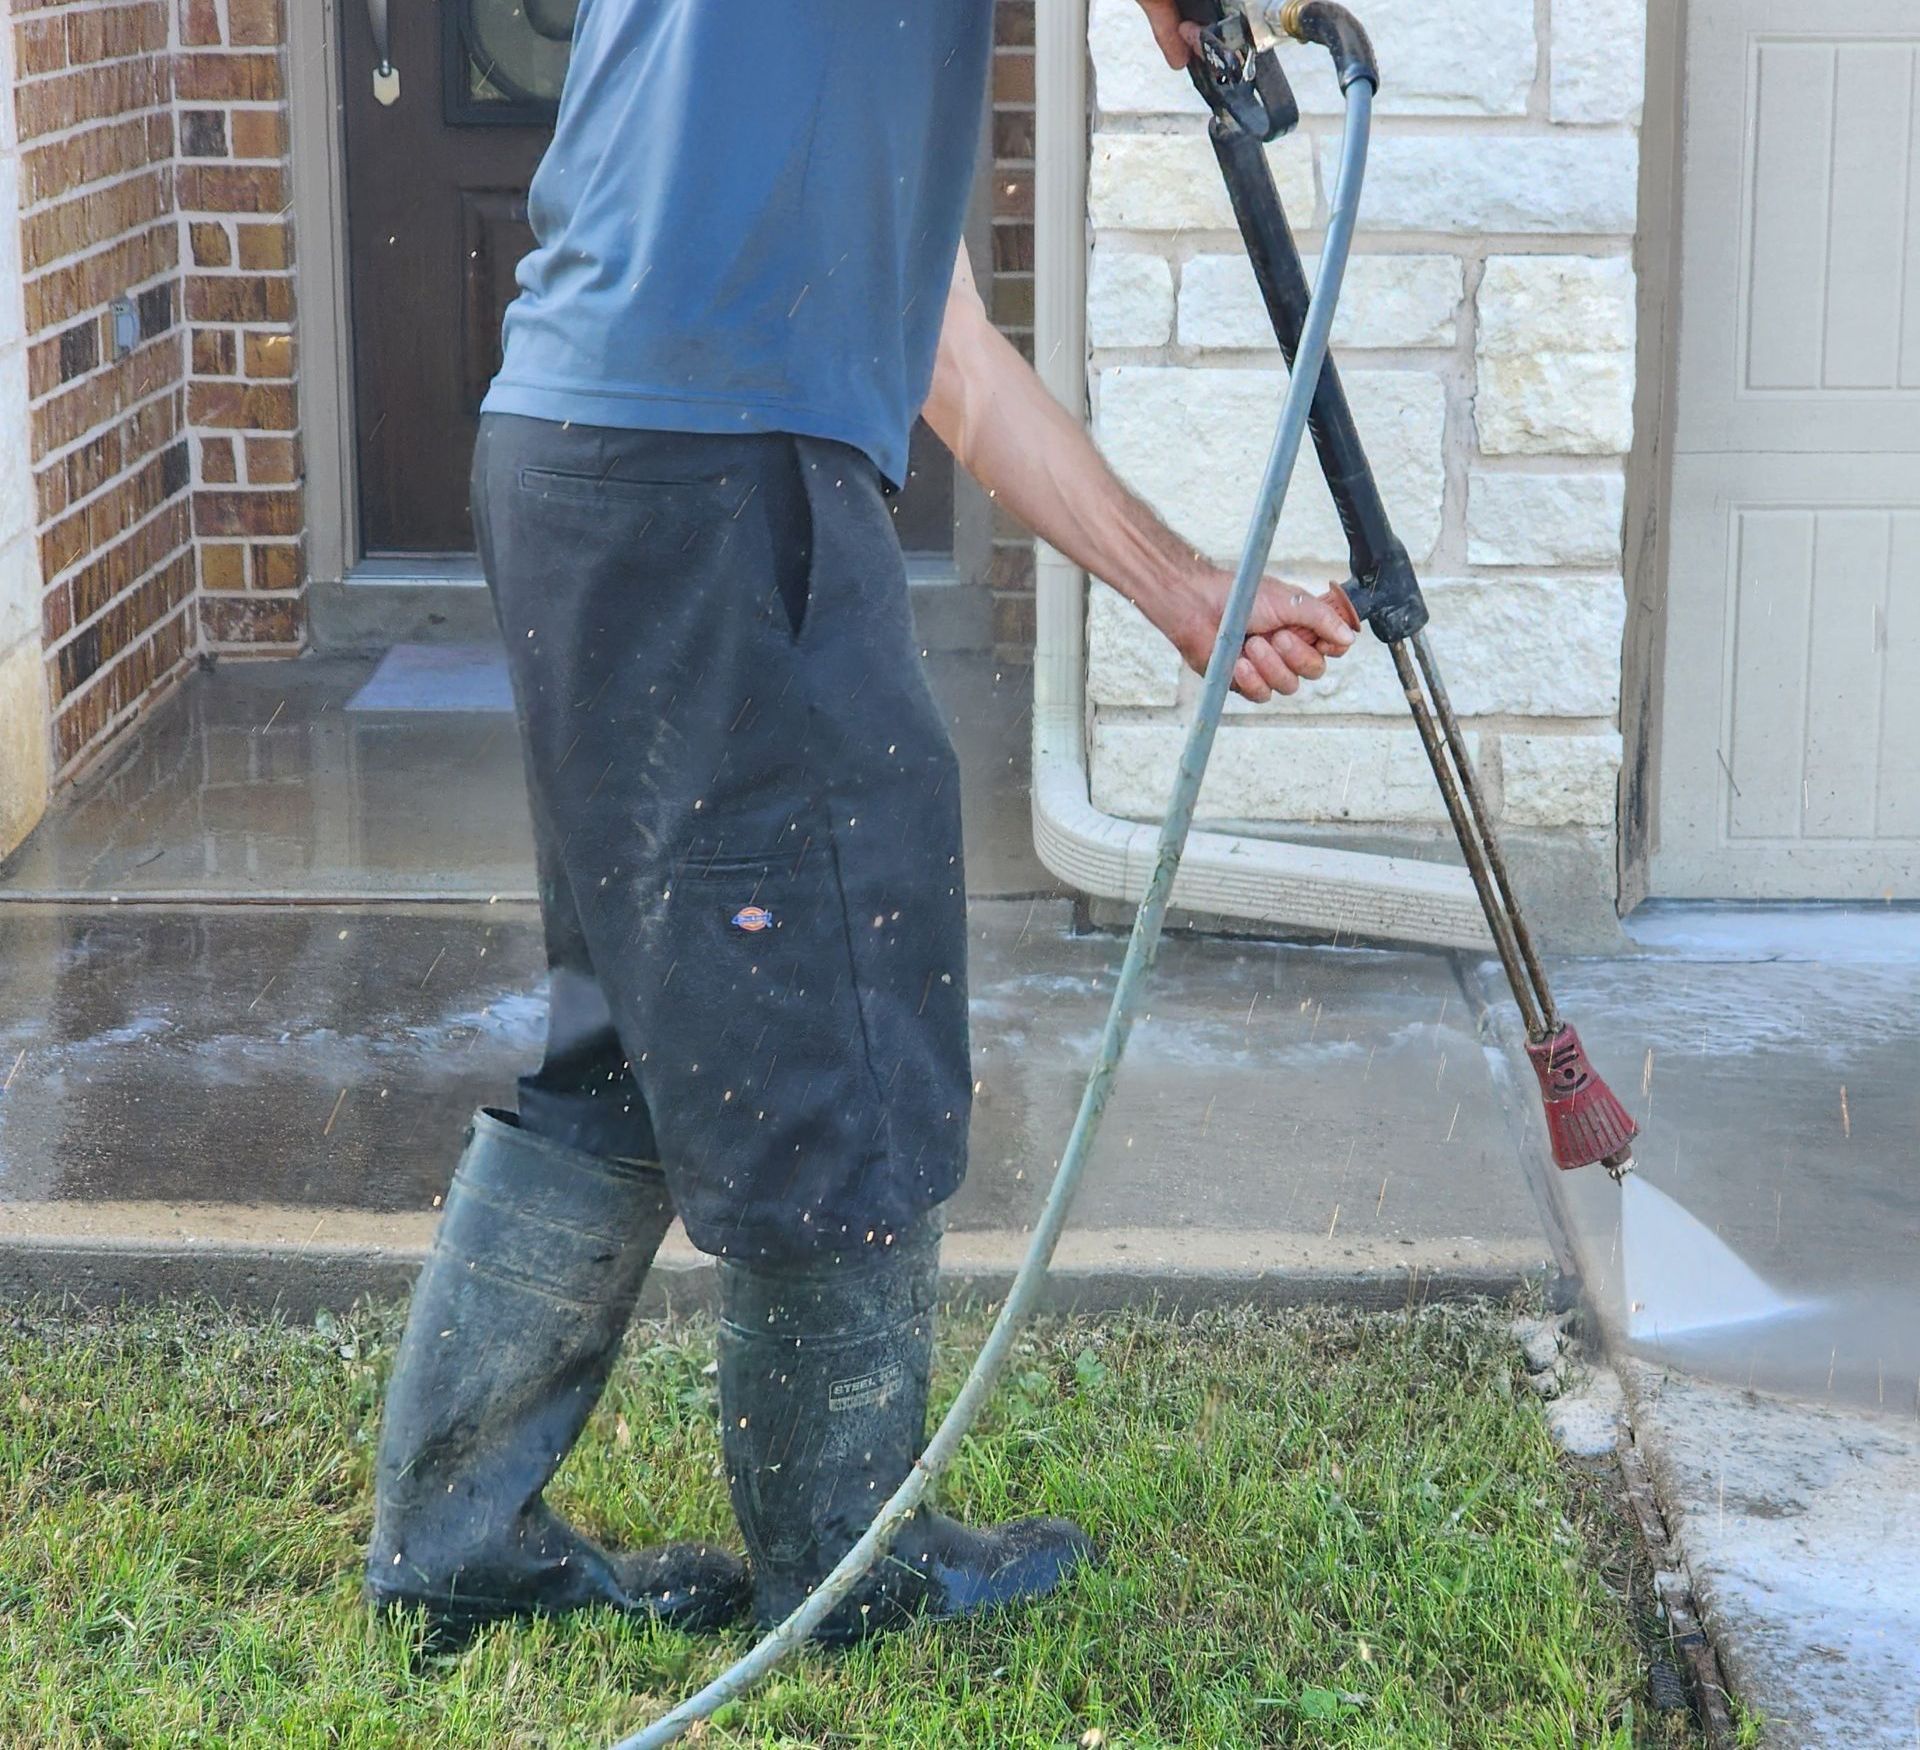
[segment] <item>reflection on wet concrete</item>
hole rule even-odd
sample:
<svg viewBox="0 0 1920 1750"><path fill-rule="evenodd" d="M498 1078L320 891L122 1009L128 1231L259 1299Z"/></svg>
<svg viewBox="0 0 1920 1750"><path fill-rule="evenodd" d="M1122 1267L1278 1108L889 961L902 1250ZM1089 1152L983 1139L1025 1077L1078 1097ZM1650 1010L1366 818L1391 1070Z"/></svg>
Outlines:
<svg viewBox="0 0 1920 1750"><path fill-rule="evenodd" d="M202 1202L420 1212L443 1190L470 1110L511 1098L513 1079L540 1050L543 976L537 917L528 903L484 905L0 907L0 1187L1 1201ZM1184 939L1167 944L1080 1203L1077 1226L1324 1235L1331 1258L1458 1235L1494 1248L1538 1232L1488 1085L1472 1022L1444 957ZM976 1097L972 1174L953 1211L957 1229L1020 1229L1037 1212L1080 1093L1123 945L1111 936L1074 936L1064 902L977 901L972 912Z"/></svg>
<svg viewBox="0 0 1920 1750"><path fill-rule="evenodd" d="M321 656L288 663L229 664L191 676L145 727L83 780L0 871L0 898L125 895L200 899L532 897L531 844L514 720L499 711L450 711L440 689L413 711L349 708L382 659L376 654ZM969 891L992 894L1052 892L1055 886L1032 852L1027 824L1031 678L978 653L934 653L926 664L961 762Z"/></svg>
<svg viewBox="0 0 1920 1750"><path fill-rule="evenodd" d="M1910 911L1657 907L1635 922L1648 952L1638 959L1572 962L1556 972L1556 992L1642 1129L1639 1169L1797 1309L1794 1314L1647 1342L1641 1352L1732 1383L1911 1413L1920 1408L1920 1170L1920 917ZM1597 1174L1561 1176L1559 1185L1590 1283L1625 1329L1619 1195Z"/></svg>

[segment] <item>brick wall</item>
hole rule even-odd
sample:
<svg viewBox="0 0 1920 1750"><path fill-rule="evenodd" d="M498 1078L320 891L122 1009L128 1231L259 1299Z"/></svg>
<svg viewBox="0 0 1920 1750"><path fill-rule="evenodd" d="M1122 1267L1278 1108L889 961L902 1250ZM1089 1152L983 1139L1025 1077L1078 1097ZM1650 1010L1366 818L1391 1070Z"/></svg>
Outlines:
<svg viewBox="0 0 1920 1750"><path fill-rule="evenodd" d="M1031 359L1034 304L1034 0L997 0L993 82L992 315L997 326ZM997 511L989 583L992 593L992 636L1001 656L1024 661L1030 653L1034 637L1033 550L1031 536Z"/></svg>
<svg viewBox="0 0 1920 1750"><path fill-rule="evenodd" d="M176 82L180 132L179 204L186 237L184 308L191 335L187 405L194 452L193 523L199 542L202 632L208 649L260 652L297 647L304 640L304 511L293 333L294 311L282 0L182 0Z"/></svg>
<svg viewBox="0 0 1920 1750"><path fill-rule="evenodd" d="M1345 379L1395 523L1427 582L1438 647L1493 798L1512 827L1564 837L1611 877L1622 621L1622 459L1632 440L1637 135L1644 0L1378 0L1368 12L1385 75L1356 248L1334 337ZM1089 347L1096 434L1121 472L1190 538L1227 560L1236 555L1282 395L1281 367L1187 80L1167 73L1131 0L1093 0L1090 31L1097 105L1090 165ZM1223 732L1200 810L1218 822L1371 822L1426 831L1442 815L1389 665L1370 642L1293 700L1235 711ZM1168 646L1119 598L1096 586L1089 609L1093 797L1116 814L1152 817L1167 793L1195 688ZM1338 98L1318 53L1289 53L1307 120L1271 151L1278 184L1309 257L1323 222L1339 129ZM1346 550L1311 457L1303 460L1273 553L1279 569L1304 582L1337 580Z"/></svg>
<svg viewBox="0 0 1920 1750"><path fill-rule="evenodd" d="M208 649L296 649L304 636L298 431L294 392L281 0L12 0L21 181L20 228L45 657L56 770L70 772Z"/></svg>
<svg viewBox="0 0 1920 1750"><path fill-rule="evenodd" d="M14 0L15 99L20 145L20 224L31 439L42 579L42 625L56 769L70 768L183 670L195 647L183 339L177 319L178 235L175 206L169 0L111 4Z"/></svg>
<svg viewBox="0 0 1920 1750"><path fill-rule="evenodd" d="M19 167L13 97L13 45L10 32L0 31L0 435L0 591L0 858L10 853L33 827L44 809L48 786L45 679L42 665L40 568L35 539L37 516L31 460L25 435L28 428L26 344L19 258Z"/></svg>

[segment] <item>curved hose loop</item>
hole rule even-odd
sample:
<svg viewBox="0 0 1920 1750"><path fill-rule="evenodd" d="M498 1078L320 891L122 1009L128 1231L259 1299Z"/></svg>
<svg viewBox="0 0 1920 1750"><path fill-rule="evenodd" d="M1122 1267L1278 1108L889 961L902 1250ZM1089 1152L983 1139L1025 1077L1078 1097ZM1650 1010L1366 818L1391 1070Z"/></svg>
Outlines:
<svg viewBox="0 0 1920 1750"><path fill-rule="evenodd" d="M1319 379L1351 242L1369 140L1373 85L1360 78L1349 89L1338 177L1316 283L1253 519L1214 645L1159 839L1156 866L1135 920L1101 1040L1061 1162L1024 1259L994 1326L952 1406L910 1472L861 1537L809 1598L727 1670L652 1724L618 1742L611 1750L659 1750L742 1694L807 1642L813 1630L873 1568L955 1454L998 1382L1020 1327L1036 1300L1064 1227L1132 1028L1143 982L1154 957L1216 731Z"/></svg>

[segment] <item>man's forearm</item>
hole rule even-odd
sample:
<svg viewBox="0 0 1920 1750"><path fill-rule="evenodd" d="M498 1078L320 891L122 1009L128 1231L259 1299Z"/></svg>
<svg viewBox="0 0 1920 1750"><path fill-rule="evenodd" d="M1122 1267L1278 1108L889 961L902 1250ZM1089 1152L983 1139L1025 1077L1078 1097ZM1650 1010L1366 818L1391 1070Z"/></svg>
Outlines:
<svg viewBox="0 0 1920 1750"><path fill-rule="evenodd" d="M1186 613L1185 585L1201 558L1118 480L1081 426L1053 398L1011 344L986 320L963 306L949 317L952 326L924 415L961 464L1011 515L1078 565L1119 591L1162 626ZM972 293L970 282L955 298Z"/></svg>

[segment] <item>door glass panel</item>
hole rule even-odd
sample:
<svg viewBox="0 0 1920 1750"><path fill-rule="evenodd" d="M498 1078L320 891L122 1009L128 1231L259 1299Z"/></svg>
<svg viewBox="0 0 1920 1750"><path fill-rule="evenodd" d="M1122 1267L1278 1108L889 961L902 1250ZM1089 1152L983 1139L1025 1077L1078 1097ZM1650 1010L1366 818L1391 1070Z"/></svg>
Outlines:
<svg viewBox="0 0 1920 1750"><path fill-rule="evenodd" d="M449 0L444 9L447 116L451 125L551 125L557 111L579 0Z"/></svg>

